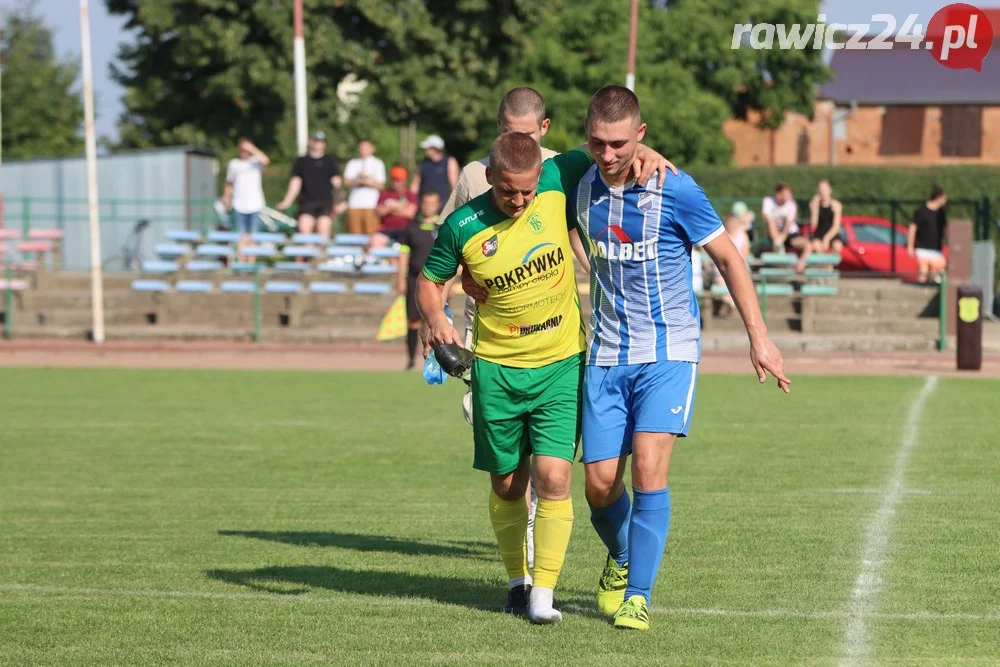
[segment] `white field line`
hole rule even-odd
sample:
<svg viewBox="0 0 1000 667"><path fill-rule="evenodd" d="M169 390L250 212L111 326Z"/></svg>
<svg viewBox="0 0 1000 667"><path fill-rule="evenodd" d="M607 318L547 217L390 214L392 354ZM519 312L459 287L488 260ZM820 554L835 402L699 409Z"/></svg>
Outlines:
<svg viewBox="0 0 1000 667"><path fill-rule="evenodd" d="M905 493L903 484L912 453L918 441L919 425L922 408L938 383L937 377L932 376L927 378L921 390L911 404L907 416L901 444L896 454L894 465L882 490L879 506L866 527L862 546L859 557L859 573L849 601L844 638L842 644L842 665L852 665L867 661L871 654L868 621L875 615L877 595L881 586L880 569L885 559L888 547L892 520L899 502Z"/></svg>
<svg viewBox="0 0 1000 667"><path fill-rule="evenodd" d="M0 585L0 593L18 594L31 598L54 596L85 598L103 597L227 601L259 601L283 604L303 604L324 605L357 604L359 595L315 595L288 593L184 591L51 586L47 585L9 583ZM843 620L850 617L845 611L808 611L775 609L753 610L700 608L660 608L655 606L650 610L653 614L667 616L702 616L768 618L795 618ZM939 621L966 620L1000 622L1000 614L983 614L915 612L899 614L873 614L880 619ZM365 604L381 607L461 607L461 605L447 604L423 598L365 597ZM561 606L568 611L585 611L585 607L572 603Z"/></svg>

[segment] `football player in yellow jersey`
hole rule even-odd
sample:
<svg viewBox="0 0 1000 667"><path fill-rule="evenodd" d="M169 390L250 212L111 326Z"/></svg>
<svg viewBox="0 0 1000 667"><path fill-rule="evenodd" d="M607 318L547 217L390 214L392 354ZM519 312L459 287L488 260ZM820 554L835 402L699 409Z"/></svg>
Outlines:
<svg viewBox="0 0 1000 667"><path fill-rule="evenodd" d="M489 513L510 583L506 611L525 613L536 623L561 622L561 613L553 607L553 590L559 578L572 527L573 509L570 494L571 467L579 437L580 382L585 338L573 265L565 197L592 163L587 151L575 150L542 162L539 145L528 134L505 133L493 143L487 177L492 189L454 211L442 225L417 287L417 304L429 330L428 345L463 342L443 312L442 289L464 262L476 282L486 287L487 300L477 306L472 345L477 358L472 370L473 396L474 467L491 473ZM523 500L532 464L539 502L536 511L534 577L529 576L525 536L529 510ZM644 173L651 174L651 163L664 170L669 163L645 148Z"/></svg>

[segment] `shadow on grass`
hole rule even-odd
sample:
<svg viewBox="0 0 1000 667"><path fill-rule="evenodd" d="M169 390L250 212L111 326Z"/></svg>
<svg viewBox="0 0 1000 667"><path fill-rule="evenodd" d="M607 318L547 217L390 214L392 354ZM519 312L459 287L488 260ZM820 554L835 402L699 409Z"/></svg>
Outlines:
<svg viewBox="0 0 1000 667"><path fill-rule="evenodd" d="M395 598L417 598L480 610L501 613L507 591L503 584L490 584L481 580L453 578L404 572L351 570L327 566L274 566L247 570L221 569L208 570L205 574L210 578L230 584L242 586L252 590L283 595L301 595L318 589L369 596L381 596ZM572 595L560 596L557 591L556 607L565 602L573 614L596 618L601 618L587 599Z"/></svg>
<svg viewBox="0 0 1000 667"><path fill-rule="evenodd" d="M218 530L220 536L234 536L257 539L301 546L322 547L335 547L365 552L384 552L401 554L458 557L493 560L499 557L497 547L494 543L479 541L456 541L450 540L443 543L428 542L384 536L334 532L245 531L227 530Z"/></svg>
<svg viewBox="0 0 1000 667"><path fill-rule="evenodd" d="M364 595L400 598L421 598L447 604L458 605L488 611L501 611L507 593L502 586L488 584L480 581L398 572L370 571L356 571L327 566L274 566L249 570L208 570L205 575L214 579L260 591L290 595L296 595L319 589Z"/></svg>

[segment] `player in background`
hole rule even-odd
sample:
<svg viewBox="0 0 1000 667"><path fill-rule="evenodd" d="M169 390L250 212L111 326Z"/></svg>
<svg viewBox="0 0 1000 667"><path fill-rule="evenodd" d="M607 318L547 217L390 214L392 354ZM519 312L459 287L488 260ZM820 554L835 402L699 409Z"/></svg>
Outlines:
<svg viewBox="0 0 1000 667"><path fill-rule="evenodd" d="M443 312L443 288L463 263L476 282L487 288L487 300L476 308L471 349L478 355L472 369L473 401L474 467L490 473L489 514L508 576L508 595L505 612L526 614L536 623L558 623L563 617L554 606L554 590L563 564L574 519L569 482L579 434L579 388L585 339L571 254L566 193L590 165L589 155L580 149L542 162L539 144L526 134L514 132L501 135L493 144L487 177L492 189L453 212L442 226L417 286L418 307L429 329L428 346L463 342ZM538 499L535 529L535 564L533 576L527 565L526 530L529 511L523 499L530 475L536 480ZM666 168L663 159L656 155L647 165Z"/></svg>
<svg viewBox="0 0 1000 667"><path fill-rule="evenodd" d="M637 97L625 87L605 86L592 97L586 119L588 149L596 164L586 172L570 197L591 263L592 330L583 385L583 454L586 494L593 526L609 550L597 592L599 610L614 617L614 627L649 630L648 605L667 539L670 520L669 463L676 437L686 435L691 423L700 350L699 306L692 289L692 245L701 245L717 265L740 313L749 336L751 361L762 383L771 372L784 392L790 390L780 353L768 337L747 267L700 186L685 172L658 185L654 180L642 186L630 178L636 147L646 134ZM632 501L624 488L623 477L631 453Z"/></svg>

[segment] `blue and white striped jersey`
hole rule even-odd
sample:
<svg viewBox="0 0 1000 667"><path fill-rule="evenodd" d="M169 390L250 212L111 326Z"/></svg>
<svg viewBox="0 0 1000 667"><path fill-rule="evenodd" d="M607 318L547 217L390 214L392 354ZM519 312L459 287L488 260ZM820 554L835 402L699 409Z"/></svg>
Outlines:
<svg viewBox="0 0 1000 667"><path fill-rule="evenodd" d="M652 178L645 188L630 180L622 187L610 187L595 164L582 178L567 205L574 206L581 237L587 249L592 269L590 295L593 310L588 351L588 365L610 366L669 361L699 362L700 356L700 312L692 286L692 245L704 245L724 232L722 223L702 188L685 172L668 175L664 184L659 187Z"/></svg>

